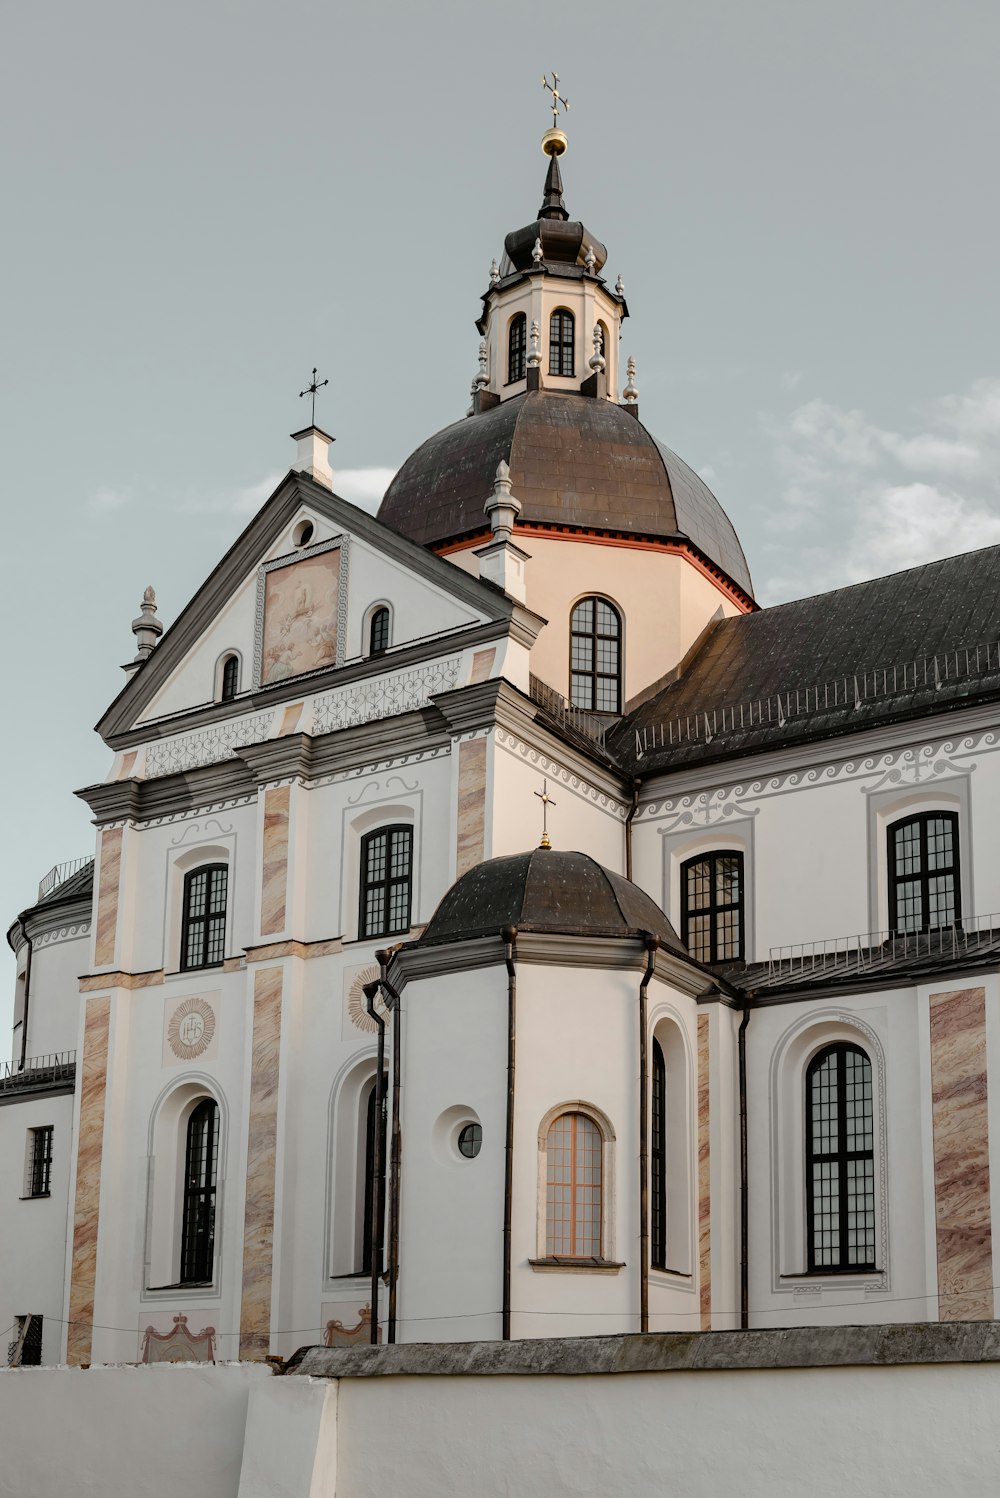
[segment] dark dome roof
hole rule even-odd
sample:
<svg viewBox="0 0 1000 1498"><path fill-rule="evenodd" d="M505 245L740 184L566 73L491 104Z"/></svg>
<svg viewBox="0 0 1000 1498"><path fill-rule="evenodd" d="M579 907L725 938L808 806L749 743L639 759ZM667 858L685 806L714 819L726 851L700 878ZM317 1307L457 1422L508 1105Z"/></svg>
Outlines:
<svg viewBox="0 0 1000 1498"><path fill-rule="evenodd" d="M604 868L586 854L539 848L527 853L495 858L479 864L460 877L444 896L417 945L424 946L495 934L508 924L527 932L615 937L650 932L666 946L685 956L685 951L665 914L650 896L628 880Z"/></svg>
<svg viewBox="0 0 1000 1498"><path fill-rule="evenodd" d="M513 492L523 505L522 521L688 540L751 596L750 572L733 525L707 486L678 456L654 438L628 410L609 400L542 389L515 396L476 416L459 421L432 436L406 460L388 487L377 518L414 541L430 546L487 530L484 501L492 491L497 466L502 459L509 464Z"/></svg>

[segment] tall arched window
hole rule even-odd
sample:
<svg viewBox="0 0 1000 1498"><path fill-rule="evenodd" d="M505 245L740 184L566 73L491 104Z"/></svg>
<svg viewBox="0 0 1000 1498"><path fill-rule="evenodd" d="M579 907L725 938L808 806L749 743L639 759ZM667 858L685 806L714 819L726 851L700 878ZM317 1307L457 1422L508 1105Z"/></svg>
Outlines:
<svg viewBox="0 0 1000 1498"><path fill-rule="evenodd" d="M225 658L222 668L220 694L220 700L225 701L233 699L238 691L239 679L239 657L231 654Z"/></svg>
<svg viewBox="0 0 1000 1498"><path fill-rule="evenodd" d="M508 337L508 353L507 382L511 383L525 378L526 364L527 322L525 313L519 313L511 320Z"/></svg>
<svg viewBox="0 0 1000 1498"><path fill-rule="evenodd" d="M203 1283L211 1280L213 1271L219 1118L218 1106L212 1099L206 1099L195 1107L188 1121L186 1145L180 1276L180 1283Z"/></svg>
<svg viewBox="0 0 1000 1498"><path fill-rule="evenodd" d="M808 1269L864 1272L875 1269L874 1131L871 1062L863 1050L847 1043L837 1043L821 1051L809 1065L806 1080L806 1137Z"/></svg>
<svg viewBox="0 0 1000 1498"><path fill-rule="evenodd" d="M181 954L181 968L187 970L221 965L224 959L228 870L225 864L203 866L189 871L184 879Z"/></svg>
<svg viewBox="0 0 1000 1498"><path fill-rule="evenodd" d="M553 312L550 319L549 350L549 371L550 375L573 376L575 368L575 321L573 315L568 309L560 308Z"/></svg>
<svg viewBox="0 0 1000 1498"><path fill-rule="evenodd" d="M621 617L612 604L598 597L587 597L577 603L572 611L570 625L570 659L571 703L588 711L616 713L621 711Z"/></svg>
<svg viewBox="0 0 1000 1498"><path fill-rule="evenodd" d="M359 1272L365 1274L371 1274L372 1258L373 1227L377 1229L373 1216L376 1196L375 1165L376 1115L377 1102L375 1082L373 1078L365 1106L365 1138L362 1249L362 1261ZM380 1128L380 1152L382 1164L383 1179L387 1178L386 1146L387 1093L384 1078ZM377 1235L379 1272L382 1267L382 1246L381 1235Z"/></svg>
<svg viewBox="0 0 1000 1498"><path fill-rule="evenodd" d="M361 844L361 877L359 935L361 939L402 933L409 930L412 892L412 863L413 835L411 826L400 825L376 829L364 837Z"/></svg>
<svg viewBox="0 0 1000 1498"><path fill-rule="evenodd" d="M667 1269L666 1204L666 1070L663 1051L655 1037L652 1042L652 1083L651 1094L652 1116L650 1164L650 1251L652 1268Z"/></svg>
<svg viewBox="0 0 1000 1498"><path fill-rule="evenodd" d="M742 959L744 952L743 854L739 851L725 850L712 852L684 862L681 871L681 912L682 938L692 957L699 961L711 963Z"/></svg>
<svg viewBox="0 0 1000 1498"><path fill-rule="evenodd" d="M917 815L891 825L888 830L889 910L890 928L895 932L922 932L961 923L958 815L951 812L931 812Z"/></svg>
<svg viewBox="0 0 1000 1498"><path fill-rule="evenodd" d="M602 1257L602 1135L596 1123L585 1114L569 1112L557 1117L549 1127L546 1144L546 1253L548 1257L597 1258Z"/></svg>
<svg viewBox="0 0 1000 1498"><path fill-rule="evenodd" d="M383 606L376 609L371 616L369 632L369 652L372 656L383 652L388 648L389 640L390 614L388 607Z"/></svg>

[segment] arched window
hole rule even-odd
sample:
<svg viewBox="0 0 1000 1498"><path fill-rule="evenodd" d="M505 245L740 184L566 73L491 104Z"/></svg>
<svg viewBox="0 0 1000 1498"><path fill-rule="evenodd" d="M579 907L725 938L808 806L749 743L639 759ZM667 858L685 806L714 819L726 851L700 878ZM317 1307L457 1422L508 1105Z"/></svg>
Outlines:
<svg viewBox="0 0 1000 1498"><path fill-rule="evenodd" d="M577 603L572 611L570 625L570 657L571 701L573 705L589 711L616 713L621 711L621 617L612 604L598 597L588 597Z"/></svg>
<svg viewBox="0 0 1000 1498"><path fill-rule="evenodd" d="M606 327L603 322L598 322L596 325L598 333L598 342L597 349L601 356L607 358L608 351L607 344L608 340Z"/></svg>
<svg viewBox="0 0 1000 1498"><path fill-rule="evenodd" d="M218 1105L212 1099L205 1099L195 1107L188 1120L185 1161L184 1198L181 1244L180 1282L185 1284L209 1282L212 1278L214 1251L219 1115Z"/></svg>
<svg viewBox="0 0 1000 1498"><path fill-rule="evenodd" d="M951 812L931 812L917 815L891 825L888 830L889 918L892 932L921 932L961 924L958 815Z"/></svg>
<svg viewBox="0 0 1000 1498"><path fill-rule="evenodd" d="M373 1217L376 1197L375 1162L376 1116L377 1101L375 1080L373 1079L364 1106L365 1128L364 1183L363 1195L362 1260L359 1273L370 1274L372 1267L372 1245L374 1228L378 1247L378 1268L381 1273L383 1250L381 1234ZM380 1152L382 1165L383 1179L387 1179L386 1144L387 1092L383 1077L383 1095L380 1126Z"/></svg>
<svg viewBox="0 0 1000 1498"><path fill-rule="evenodd" d="M389 642L390 613L388 607L383 606L376 609L371 616L369 631L369 653L373 655L380 654L387 649Z"/></svg>
<svg viewBox="0 0 1000 1498"><path fill-rule="evenodd" d="M724 850L705 854L684 863L681 870L681 896L682 938L692 957L706 963L739 960L744 956L744 930L743 853L738 851Z"/></svg>
<svg viewBox="0 0 1000 1498"><path fill-rule="evenodd" d="M519 313L512 319L509 328L507 382L512 383L524 378L526 371L527 320L525 313Z"/></svg>
<svg viewBox="0 0 1000 1498"><path fill-rule="evenodd" d="M409 930L412 892L412 859L413 839L412 828L406 825L378 828L364 837L361 843L361 877L359 935L361 939L402 933Z"/></svg>
<svg viewBox="0 0 1000 1498"><path fill-rule="evenodd" d="M866 1271L875 1269L875 1239L874 1136L871 1062L863 1050L844 1042L824 1048L812 1061L806 1075L806 1137L808 1268L812 1270Z"/></svg>
<svg viewBox="0 0 1000 1498"><path fill-rule="evenodd" d="M575 321L573 315L568 309L560 308L553 312L550 319L549 350L549 374L559 376L573 376L575 368Z"/></svg>
<svg viewBox="0 0 1000 1498"><path fill-rule="evenodd" d="M651 1106L652 1116L650 1166L651 1171L650 1190L650 1250L652 1268L667 1269L666 1202L666 1067L662 1049L655 1037L652 1042L652 1071Z"/></svg>
<svg viewBox="0 0 1000 1498"><path fill-rule="evenodd" d="M220 695L220 700L225 701L233 699L238 691L239 681L239 657L232 654L225 658L222 667Z"/></svg>
<svg viewBox="0 0 1000 1498"><path fill-rule="evenodd" d="M181 951L181 969L188 970L221 965L224 961L228 869L225 863L198 867L189 871L184 879Z"/></svg>
<svg viewBox="0 0 1000 1498"><path fill-rule="evenodd" d="M558 1116L549 1127L546 1144L546 1255L550 1257L602 1258L602 1135L595 1121L585 1114L569 1112Z"/></svg>

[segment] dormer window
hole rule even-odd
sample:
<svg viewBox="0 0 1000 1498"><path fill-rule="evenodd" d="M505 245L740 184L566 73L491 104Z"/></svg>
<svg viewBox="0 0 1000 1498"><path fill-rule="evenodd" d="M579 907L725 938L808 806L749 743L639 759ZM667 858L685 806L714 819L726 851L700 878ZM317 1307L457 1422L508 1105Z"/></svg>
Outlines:
<svg viewBox="0 0 1000 1498"><path fill-rule="evenodd" d="M510 323L508 343L508 359L507 382L511 384L526 377L526 355L527 325L526 314L520 313L515 316Z"/></svg>
<svg viewBox="0 0 1000 1498"><path fill-rule="evenodd" d="M376 609L371 617L369 635L369 654L373 655L382 654L389 646L389 636L390 616L388 607L383 606Z"/></svg>
<svg viewBox="0 0 1000 1498"><path fill-rule="evenodd" d="M222 665L220 692L220 701L226 701L231 700L236 696L239 685L239 659L236 655L232 654L226 657Z"/></svg>
<svg viewBox="0 0 1000 1498"><path fill-rule="evenodd" d="M573 377L575 366L575 321L572 313L567 308L561 308L553 312L550 321L549 348L549 375Z"/></svg>

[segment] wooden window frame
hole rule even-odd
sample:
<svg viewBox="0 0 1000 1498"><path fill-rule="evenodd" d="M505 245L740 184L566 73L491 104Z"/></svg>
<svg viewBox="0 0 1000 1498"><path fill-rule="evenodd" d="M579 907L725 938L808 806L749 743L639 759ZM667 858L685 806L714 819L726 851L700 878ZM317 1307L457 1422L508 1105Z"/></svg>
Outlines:
<svg viewBox="0 0 1000 1498"><path fill-rule="evenodd" d="M623 621L621 612L615 604L602 595L585 595L573 604L570 615L569 660L569 699L572 706L588 712L620 715L622 703L623 655ZM617 646L617 671L607 672L598 670L598 642L615 639ZM598 707L598 682L615 681L615 709ZM574 640L585 640L589 642L589 666L585 669L575 668L573 656ZM601 631L598 626L598 604L602 604L613 614L617 633L613 635ZM578 612L587 603L592 604L592 622L589 629L579 628L575 625ZM576 678L585 678L589 685L589 705L575 701Z"/></svg>
<svg viewBox="0 0 1000 1498"><path fill-rule="evenodd" d="M43 1198L51 1196L51 1177L53 1157L54 1125L33 1126L29 1131L31 1136L30 1145L27 1197L32 1198Z"/></svg>
<svg viewBox="0 0 1000 1498"><path fill-rule="evenodd" d="M956 811L932 810L903 817L889 824L887 828L888 920L890 932L895 935L917 935L939 930L960 929L962 918L959 815ZM954 920L947 925L928 926L926 918L918 929L905 931L899 924L899 891L901 886L919 884L922 914L926 917L929 911L929 879L951 874L953 880L954 904ZM934 820L950 822L952 829L952 863L950 867L929 869L927 844L929 823ZM920 871L915 874L900 873L897 867L896 836L904 827L919 824Z"/></svg>
<svg viewBox="0 0 1000 1498"><path fill-rule="evenodd" d="M384 654L390 643L390 611L387 605L381 605L373 610L369 620L368 636L369 656L375 656ZM376 633L378 625L378 640Z"/></svg>
<svg viewBox="0 0 1000 1498"><path fill-rule="evenodd" d="M179 1284L203 1284L212 1282L214 1268L216 1204L220 1129L220 1110L215 1098L205 1097L200 1100L188 1116L186 1128ZM200 1184L191 1183L195 1167L193 1148L199 1146L196 1130L209 1109L212 1119L206 1138L204 1162L198 1169ZM207 1213L207 1226L201 1231L191 1218L203 1208Z"/></svg>
<svg viewBox="0 0 1000 1498"><path fill-rule="evenodd" d="M667 1270L666 1180L666 1144L667 1122L666 1099L666 1062L661 1045L654 1035L652 1041L650 1159L650 1264L652 1268Z"/></svg>
<svg viewBox="0 0 1000 1498"><path fill-rule="evenodd" d="M229 887L227 862L197 865L185 873L183 884L180 959L180 971L191 971L221 967L225 959ZM213 920L218 921L218 913L213 917L211 910L215 876L221 872L224 876L224 892L222 920L221 954L217 960L207 961L212 944ZM194 915L191 911L193 882L201 875L207 875L204 915ZM199 924L203 926L199 955L202 960L192 960L189 953L189 935L193 927Z"/></svg>
<svg viewBox="0 0 1000 1498"><path fill-rule="evenodd" d="M414 827L408 823L398 823L374 828L362 837L360 853L360 879L358 935L360 940L403 934L410 929L412 913L414 849ZM387 836L384 878L373 880L367 879L368 851L375 838ZM409 854L405 876L392 877L391 870L395 838L405 833L409 841ZM406 885L406 905L405 924L392 924L390 914L392 888L398 885ZM385 891L382 904L383 916L378 926L369 927L367 919L367 898L369 891L380 887Z"/></svg>
<svg viewBox="0 0 1000 1498"><path fill-rule="evenodd" d="M511 318L508 328L507 365L507 384L512 384L524 379L526 375L527 341L527 315L522 312Z"/></svg>
<svg viewBox="0 0 1000 1498"><path fill-rule="evenodd" d="M575 373L575 316L569 308L559 307L551 313L549 321L549 374L558 377L572 378Z"/></svg>
<svg viewBox="0 0 1000 1498"><path fill-rule="evenodd" d="M746 947L745 934L745 915L746 897L745 874L746 862L743 849L730 847L699 853L684 861L680 870L681 922L682 941L687 949L689 942L689 927L691 918L708 916L709 922L710 944L708 958L694 958L709 965L745 960ZM736 858L739 862L739 902L719 902L716 893L716 861L722 858ZM710 865L710 898L708 906L702 909L693 909L689 906L688 887L688 872L697 865L707 861ZM718 957L716 916L733 910L738 912L738 949L735 955Z"/></svg>
<svg viewBox="0 0 1000 1498"><path fill-rule="evenodd" d="M545 1149L546 1165L546 1186L550 1183L551 1168L550 1151L553 1147L553 1132L564 1119L572 1119L572 1142L570 1148L569 1181L556 1184L569 1185L569 1197L570 1248L568 1252L553 1247L555 1225L551 1213L547 1192L545 1208L545 1253L547 1258L562 1261L578 1259L582 1262L601 1261L604 1256L605 1233L604 1218L604 1193L606 1189L604 1159L605 1138L599 1123L587 1113L567 1108L552 1119L547 1128ZM581 1251L577 1239L577 1208L578 1192L585 1184L577 1181L577 1161L579 1122L582 1118L596 1136L598 1171L596 1203L597 1247Z"/></svg>
<svg viewBox="0 0 1000 1498"><path fill-rule="evenodd" d="M229 654L223 659L220 681L220 701L229 701L235 698L239 690L240 661L236 654Z"/></svg>
<svg viewBox="0 0 1000 1498"><path fill-rule="evenodd" d="M875 1217L875 1115L874 1073L871 1056L860 1046L843 1040L824 1047L810 1060L805 1072L805 1102L806 1228L808 1273L822 1275L878 1273L875 1255L877 1248L877 1219L872 1232L872 1258L858 1263L844 1263L843 1258L849 1251L849 1215L846 1165L848 1161L867 1160L872 1161L872 1212ZM836 1265L816 1262L814 1165L819 1162L835 1162L838 1167L838 1223L840 1242L838 1252L842 1261ZM872 1149L850 1151L847 1146L846 1059L849 1052L861 1056L867 1064L872 1091L871 1106ZM832 1054L837 1056L837 1151L819 1155L814 1149L812 1088L814 1075Z"/></svg>

